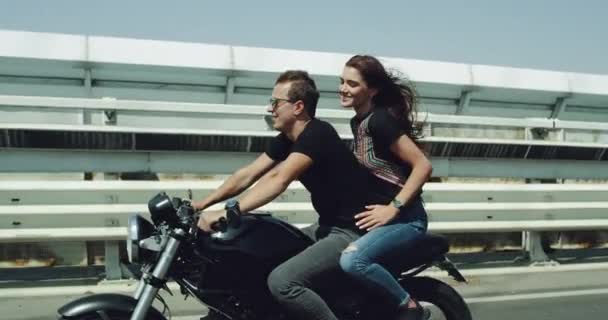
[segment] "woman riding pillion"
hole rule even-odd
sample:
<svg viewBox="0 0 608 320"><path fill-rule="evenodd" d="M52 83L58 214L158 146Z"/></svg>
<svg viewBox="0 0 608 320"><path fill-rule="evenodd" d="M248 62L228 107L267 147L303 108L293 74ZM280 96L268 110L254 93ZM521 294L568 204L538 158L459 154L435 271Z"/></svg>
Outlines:
<svg viewBox="0 0 608 320"><path fill-rule="evenodd" d="M391 203L370 204L365 211L355 216L357 227L369 232L346 248L341 257L340 264L345 272L368 287L383 295L396 306L399 319L426 319L430 315L403 289L394 276L382 266L393 257L400 255L407 255L408 250L420 249L414 247L416 240L423 236L427 229L427 216L421 198L421 189L432 173L431 163L417 145L418 133L413 124L416 110L416 97L413 88L405 81L389 73L377 59L371 56L356 55L349 59L345 65L340 80L339 92L341 105L346 108L352 108L356 114L350 121L354 137L354 152L359 161L381 180L376 191L392 197Z"/></svg>

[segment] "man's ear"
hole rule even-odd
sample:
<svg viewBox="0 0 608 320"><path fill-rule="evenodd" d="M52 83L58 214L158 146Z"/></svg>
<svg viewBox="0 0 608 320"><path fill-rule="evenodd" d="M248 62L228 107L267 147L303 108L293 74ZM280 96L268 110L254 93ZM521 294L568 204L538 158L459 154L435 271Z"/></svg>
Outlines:
<svg viewBox="0 0 608 320"><path fill-rule="evenodd" d="M304 103L302 100L295 101L293 111L295 116L301 115L304 111L305 113L305 108Z"/></svg>

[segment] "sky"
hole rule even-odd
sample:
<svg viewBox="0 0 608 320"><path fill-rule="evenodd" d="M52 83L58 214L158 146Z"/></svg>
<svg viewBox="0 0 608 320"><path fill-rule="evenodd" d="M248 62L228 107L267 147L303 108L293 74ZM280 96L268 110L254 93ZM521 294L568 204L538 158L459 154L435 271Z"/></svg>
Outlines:
<svg viewBox="0 0 608 320"><path fill-rule="evenodd" d="M372 1L316 0L279 1L275 0L165 0L98 0L0 0L0 29L179 41L246 46L319 51L353 54L362 53L381 56L475 64L493 65L608 75L608 1L596 0L484 0L439 1L435 0L376 0Z"/></svg>

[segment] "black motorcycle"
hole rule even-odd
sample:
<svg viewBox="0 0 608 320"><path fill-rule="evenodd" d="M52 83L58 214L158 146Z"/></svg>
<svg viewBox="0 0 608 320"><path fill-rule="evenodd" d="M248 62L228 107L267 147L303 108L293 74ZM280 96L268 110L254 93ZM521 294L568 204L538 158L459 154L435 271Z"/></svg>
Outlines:
<svg viewBox="0 0 608 320"><path fill-rule="evenodd" d="M71 302L59 309L59 319L98 320L166 320L165 316L151 305L156 297L164 303L158 292L163 288L169 291L166 283L170 278L180 285L181 294L194 296L208 307L209 312L205 319L222 320L232 319L253 320L271 320L290 319L274 301L267 287L267 276L278 265L300 252L312 243L298 228L268 214L256 213L241 215L237 201L229 201L226 206L227 215L212 226L214 232L209 234L199 231L197 225L198 217L188 200L168 197L165 193L160 193L148 202L152 223L139 215L129 217L127 248L130 261L141 266L139 284L133 296L114 294L95 294ZM421 250L407 255L403 261L395 261L394 266L384 266L392 271L406 290L431 311L431 319L470 320L472 315L462 297L448 285L430 277L416 277L420 272L432 266L436 266L444 270L458 282L467 281L445 256L449 248L446 239L440 236L427 234L418 245ZM340 319L365 320L388 319L393 316L382 300L347 279L346 275L319 293Z"/></svg>

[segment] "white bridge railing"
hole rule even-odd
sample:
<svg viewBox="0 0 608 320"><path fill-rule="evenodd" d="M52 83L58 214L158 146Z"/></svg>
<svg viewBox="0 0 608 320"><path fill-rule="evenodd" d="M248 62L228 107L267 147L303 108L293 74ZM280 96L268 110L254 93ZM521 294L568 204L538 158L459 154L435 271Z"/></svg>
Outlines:
<svg viewBox="0 0 608 320"><path fill-rule="evenodd" d="M261 151L265 138L277 135L263 119L267 113L264 106L109 99L40 97L0 95L0 172L115 172L134 171L206 173L210 174L229 173L248 161L243 158ZM565 178L608 179L608 122L565 121L556 119L473 116L421 113L418 118L424 121L425 141L437 176L484 177L513 177L543 179ZM349 120L352 115L350 111L320 108L317 116L330 122L345 139L351 138ZM157 135L172 139L165 143L179 150L155 145ZM54 143L49 146L46 135L52 135ZM188 146L187 151L179 149L180 142ZM174 152L179 152L181 157L175 157ZM228 157L227 152L236 153Z"/></svg>
<svg viewBox="0 0 608 320"><path fill-rule="evenodd" d="M39 242L65 240L83 241L104 240L107 244L106 255L116 255L116 257L105 257L107 262L118 261L118 241L126 237L126 223L129 215L137 213L148 217L146 201L159 191L164 191L173 196L185 197L189 188L196 199L200 199L220 185L220 181L4 181L0 185L0 242L8 243L21 242ZM541 248L539 232L546 231L602 230L608 228L608 185L578 184L476 184L427 183L423 194L430 221L429 230L436 233L524 232L525 244L533 261L540 261L548 259ZM293 183L278 199L260 209L272 212L278 217L298 226L304 226L316 220L316 215L309 201L308 192L298 183ZM108 274L116 273L117 266L105 266L112 270ZM221 204L216 204L213 208L221 209Z"/></svg>
<svg viewBox="0 0 608 320"><path fill-rule="evenodd" d="M4 129L27 129L81 131L124 132L210 135L215 134L239 136L272 136L276 134L262 119L267 113L265 105L221 104L133 100L106 98L71 98L0 95L0 123ZM564 145L599 148L607 147L608 140L602 139L608 132L608 123L604 122L575 121L541 118L518 118L440 114L420 112L417 119L424 123L429 142L435 140L448 142L465 138L481 140L489 133L483 129L499 130L501 138L487 139L506 144L534 140L529 131L543 129L549 131L543 139L536 139L536 144L545 144L560 143ZM352 137L348 122L354 113L349 110L318 108L317 116L330 122L345 139ZM455 128L467 128L467 132L456 137L448 130ZM89 122L85 123L83 116L85 112L91 113Z"/></svg>

